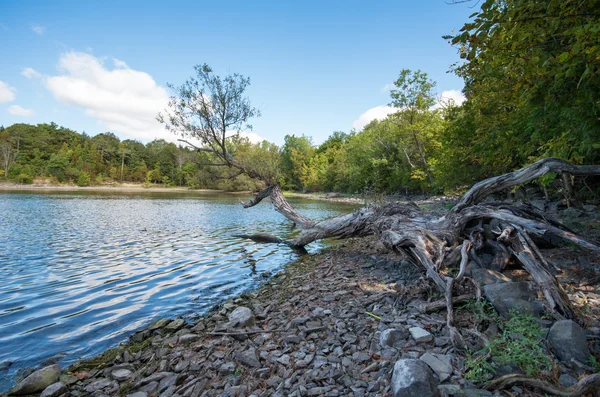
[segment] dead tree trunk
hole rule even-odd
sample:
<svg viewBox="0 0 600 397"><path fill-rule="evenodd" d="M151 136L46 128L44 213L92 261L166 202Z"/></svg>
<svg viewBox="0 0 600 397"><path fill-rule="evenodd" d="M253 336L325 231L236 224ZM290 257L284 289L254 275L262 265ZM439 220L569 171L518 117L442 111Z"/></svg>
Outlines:
<svg viewBox="0 0 600 397"><path fill-rule="evenodd" d="M263 198L270 197L275 209L302 229L301 233L288 244L297 247L302 247L316 240L333 237L340 238L374 235L390 250L407 254L422 266L441 292L445 294L448 311L448 326L452 327L452 290L454 283L461 280L464 270L454 279L443 274L443 269L450 266L465 266L467 252L475 240L473 233L467 233L467 225L479 222L488 222L495 218L507 227L486 245L497 250L500 259L512 254L532 276L547 300L549 309L555 314L565 318L574 319L576 315L564 290L548 270L548 265L529 236L555 235L589 250L600 252L599 245L574 234L561 224L548 218L542 213L530 207L503 203L480 204L487 197L496 192L530 182L550 172L584 175L600 175L600 166L574 166L560 159L548 158L511 173L487 179L474 185L448 213L440 217L424 211L415 205L392 203L377 207L366 207L349 214L333 217L317 223L297 213L284 197L278 185L271 186L261 192L244 207L256 206ZM484 239L480 233L478 241Z"/></svg>

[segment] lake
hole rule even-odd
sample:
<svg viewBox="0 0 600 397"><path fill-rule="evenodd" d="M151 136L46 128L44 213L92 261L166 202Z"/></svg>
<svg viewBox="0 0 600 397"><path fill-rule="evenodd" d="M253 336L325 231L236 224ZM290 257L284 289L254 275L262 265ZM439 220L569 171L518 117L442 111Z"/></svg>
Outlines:
<svg viewBox="0 0 600 397"><path fill-rule="evenodd" d="M19 369L36 366L49 359L56 360L64 366L79 359L93 356L127 339L130 334L158 318L179 316L192 320L215 304L241 292L255 287L267 277L298 256L286 245L260 244L234 237L233 234L262 232L284 237L291 233L291 223L274 210L268 201L244 210L238 201L249 196L191 192L139 192L134 193L94 192L0 192L0 393L12 384ZM289 200L301 212L314 219L321 219L337 214L351 212L355 207L346 204L296 199ZM312 243L309 252L320 249L324 243Z"/></svg>

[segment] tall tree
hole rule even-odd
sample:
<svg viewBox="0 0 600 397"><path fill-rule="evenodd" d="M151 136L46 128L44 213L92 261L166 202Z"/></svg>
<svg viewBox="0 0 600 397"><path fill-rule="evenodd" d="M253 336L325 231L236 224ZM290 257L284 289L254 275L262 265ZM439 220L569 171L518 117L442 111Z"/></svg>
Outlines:
<svg viewBox="0 0 600 397"><path fill-rule="evenodd" d="M395 88L390 91L390 95L392 99L389 105L399 109L394 115L399 122L407 124L409 132L413 139L421 162L428 177L430 184L433 184L433 176L428 163L423 146L424 122L423 117L427 115L431 108L436 102L436 95L434 89L436 84L428 78L428 74L418 70L413 72L409 69L402 69L398 78L394 83Z"/></svg>
<svg viewBox="0 0 600 397"><path fill-rule="evenodd" d="M1 164L4 170L4 174L5 178L8 178L9 171L12 166L15 162L17 157L18 152L14 149L12 145L8 140L3 140L5 141L0 141L0 154Z"/></svg>
<svg viewBox="0 0 600 397"><path fill-rule="evenodd" d="M598 0L554 0L542 1L508 0L500 1L486 0L456 36L447 36L459 49L462 61L454 66L454 71L465 80L465 93L477 128L472 133L472 157L494 172L508 171L540 157L557 156L578 163L592 163L600 160L600 44L600 16Z"/></svg>

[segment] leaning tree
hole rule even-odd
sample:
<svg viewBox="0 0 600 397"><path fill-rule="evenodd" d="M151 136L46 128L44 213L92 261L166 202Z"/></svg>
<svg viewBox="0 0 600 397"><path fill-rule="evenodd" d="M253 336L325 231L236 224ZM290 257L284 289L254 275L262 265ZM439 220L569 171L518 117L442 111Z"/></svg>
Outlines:
<svg viewBox="0 0 600 397"><path fill-rule="evenodd" d="M275 209L302 230L293 240L271 239L299 249L317 240L327 238L344 238L374 235L390 250L409 257L424 268L439 290L444 294L447 308L447 323L453 343L460 348L463 344L462 338L453 325L453 292L458 283L468 282L464 272L469 259L479 262L478 253L484 252L493 254L492 266L502 270L510 258L515 258L531 276L545 297L549 311L559 318L578 319L566 293L551 272L551 268L535 242L547 235L553 235L591 251L600 253L600 245L579 236L532 206L486 200L495 193L527 183L552 172L577 176L600 175L600 165L576 166L556 158L543 159L521 169L477 183L443 217L424 210L412 203L390 203L362 208L350 214L342 215L317 222L297 212L284 197L274 170L266 171L236 158L229 141L247 127L247 120L259 114L243 94L250 82L248 78L236 74L222 78L216 75L208 65L196 66L197 77L192 78L180 87L173 87L174 93L167 110L158 116L158 120L166 124L166 128L182 136L181 140L199 151L208 153L213 160L205 165L228 168L232 177L242 174L262 180L266 187L251 200L241 204L246 208L252 207L269 197ZM457 275L452 277L448 269L458 267ZM263 242L265 235L257 235Z"/></svg>

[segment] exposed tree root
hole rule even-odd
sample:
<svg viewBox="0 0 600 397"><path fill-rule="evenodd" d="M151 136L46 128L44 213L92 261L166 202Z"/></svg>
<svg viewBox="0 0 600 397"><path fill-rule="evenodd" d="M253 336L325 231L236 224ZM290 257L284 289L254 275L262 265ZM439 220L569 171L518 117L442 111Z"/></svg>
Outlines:
<svg viewBox="0 0 600 397"><path fill-rule="evenodd" d="M543 380L531 377L515 374L506 375L493 380L486 385L486 389L491 390L503 389L517 384L540 389L545 392L554 395L562 397L578 397L600 389L600 372L583 378L576 384L568 388L563 388L557 387Z"/></svg>
<svg viewBox="0 0 600 397"><path fill-rule="evenodd" d="M531 206L496 203L478 204L491 194L529 182L550 172L567 172L573 175L600 175L600 166L574 166L562 160L550 158L541 160L517 171L485 180L473 186L446 215L439 217L425 211L413 204L392 203L377 207L365 207L353 213L330 218L320 222L315 222L297 212L287 201L278 185L272 185L259 193L254 199L244 203L244 207L252 207L269 196L275 209L303 230L294 240L288 242L275 238L258 237L264 241L282 242L294 247L302 247L314 241L325 238L343 238L376 235L386 248L396 252L407 254L424 268L439 290L445 294L448 314L448 326L453 330L452 296L454 283L462 279L469 256L478 259L477 250L482 249L493 252L494 259L490 267L501 271L512 254L531 275L546 298L550 310L556 315L575 320L576 315L564 291L551 273L548 264L529 235L541 236L552 234L588 250L600 252L600 246L575 234L559 223L548 218ZM502 223L504 230L497 230L498 238L484 239L482 223L495 219ZM456 279L440 274L441 269L458 265L460 270ZM461 343L460 337L451 331L457 344Z"/></svg>

